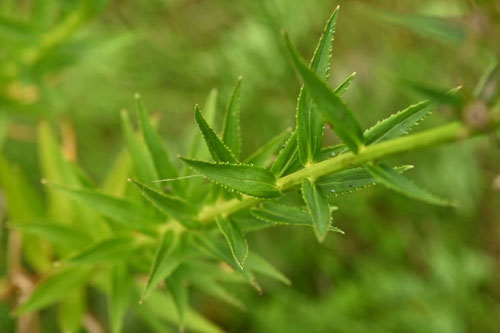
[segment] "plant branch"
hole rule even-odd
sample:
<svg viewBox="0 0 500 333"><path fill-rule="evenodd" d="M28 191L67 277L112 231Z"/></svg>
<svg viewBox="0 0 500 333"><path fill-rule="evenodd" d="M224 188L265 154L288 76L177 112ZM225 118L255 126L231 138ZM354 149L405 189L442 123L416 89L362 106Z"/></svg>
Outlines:
<svg viewBox="0 0 500 333"><path fill-rule="evenodd" d="M355 167L390 156L452 142L461 141L482 134L488 133L500 127L500 119L491 119L489 124L480 128L469 127L462 123L456 122L414 134L368 146L363 147L358 154L350 152L307 166L293 173L278 179L277 184L278 188L283 192L294 188L301 183L303 179L307 178L314 179L336 172ZM242 200L234 199L207 206L200 212L199 219L202 223L211 224L217 215L221 215L228 216L246 208L254 206L263 199L245 196Z"/></svg>

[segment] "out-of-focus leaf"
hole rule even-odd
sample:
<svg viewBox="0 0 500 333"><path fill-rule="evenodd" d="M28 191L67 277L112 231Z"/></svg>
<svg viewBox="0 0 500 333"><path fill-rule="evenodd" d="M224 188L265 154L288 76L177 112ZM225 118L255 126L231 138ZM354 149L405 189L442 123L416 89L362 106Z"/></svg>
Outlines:
<svg viewBox="0 0 500 333"><path fill-rule="evenodd" d="M299 157L302 165L314 162L317 158L321 147L323 136L323 121L320 113L315 110L315 106L309 94L308 90L302 87L298 100L297 107L297 138ZM338 15L338 6L326 24L322 35L319 41L310 65L310 69L315 73L324 81L328 80L333 39L334 39L335 25Z"/></svg>
<svg viewBox="0 0 500 333"><path fill-rule="evenodd" d="M405 78L400 78L399 81L405 86L421 95L430 100L436 104L449 105L459 108L464 104L464 101L458 93L461 87L457 87L448 91L426 84L409 79Z"/></svg>
<svg viewBox="0 0 500 333"><path fill-rule="evenodd" d="M77 289L69 291L65 296L59 303L58 310L58 318L59 326L62 332L79 332L82 325L82 317L83 317L86 305L85 306L84 288L77 288Z"/></svg>
<svg viewBox="0 0 500 333"><path fill-rule="evenodd" d="M242 232L239 228L234 222L227 218L217 217L216 222L219 229L224 236L228 244L232 254L237 264L243 269L245 261L247 258L249 250L248 249L248 244L246 239Z"/></svg>
<svg viewBox="0 0 500 333"><path fill-rule="evenodd" d="M214 161L219 162L223 162L236 163L236 159L232 153L229 149L222 141L215 132L205 120L198 106L195 106L195 119L208 147L210 154Z"/></svg>
<svg viewBox="0 0 500 333"><path fill-rule="evenodd" d="M145 142L155 166L156 172L161 179L177 178L177 170L171 162L168 152L165 147L159 136L154 129L151 123L144 105L139 95L136 95L136 107L138 111L142 131ZM180 190L179 186L180 182L173 182L174 189Z"/></svg>
<svg viewBox="0 0 500 333"><path fill-rule="evenodd" d="M70 227L64 225L59 222L48 220L41 220L39 219L35 220L29 219L31 220L26 220L10 222L9 226L21 231L21 232L37 236L50 242L70 248L78 248L87 245L91 239L89 235Z"/></svg>
<svg viewBox="0 0 500 333"><path fill-rule="evenodd" d="M115 196L122 196L125 192L128 176L129 178L130 167L131 163L129 154L127 150L122 150L109 170L107 174L102 183L101 187L104 193L109 194Z"/></svg>
<svg viewBox="0 0 500 333"><path fill-rule="evenodd" d="M230 100L227 106L225 115L222 133L222 137L223 141L229 148L236 158L238 158L240 154L241 150L240 116L240 97L242 78L240 77L237 81L232 93Z"/></svg>
<svg viewBox="0 0 500 333"><path fill-rule="evenodd" d="M428 101L424 101L419 103L412 105L407 108L396 113L385 119L378 122L364 133L365 140L365 144L368 145L383 141L400 137L406 134L423 119L431 113L436 108Z"/></svg>
<svg viewBox="0 0 500 333"><path fill-rule="evenodd" d="M267 167L273 155L277 152L280 147L284 148L283 144L290 135L290 129L286 129L286 130L277 135L272 138L265 144L251 155L244 160L244 164L250 164L258 166Z"/></svg>
<svg viewBox="0 0 500 333"><path fill-rule="evenodd" d="M294 162L298 160L297 133L294 131L286 142L284 147L280 150L276 159L270 169L271 173L273 173L276 177L280 177L286 173L290 166L294 164Z"/></svg>
<svg viewBox="0 0 500 333"><path fill-rule="evenodd" d="M170 216L186 227L189 228L196 228L200 227L200 223L195 220L195 215L196 209L188 202L178 197L160 192L133 179L133 183L140 189L143 196L147 199L160 211L168 216Z"/></svg>
<svg viewBox="0 0 500 333"><path fill-rule="evenodd" d="M248 256L247 263L248 268L256 272L260 273L283 283L287 285L291 285L291 281L282 273L266 260L260 256L254 253L250 253Z"/></svg>
<svg viewBox="0 0 500 333"><path fill-rule="evenodd" d="M328 85L311 70L308 67L300 57L297 51L289 39L285 34L285 40L289 53L298 72L304 82L304 86L311 96L317 107L323 116L324 120L332 124L333 129L342 141L356 154L363 143L363 134L360 126L349 109L344 103L332 90Z"/></svg>
<svg viewBox="0 0 500 333"><path fill-rule="evenodd" d="M96 264L106 262L115 262L123 259L129 257L132 252L137 248L137 245L132 237L112 237L97 242L78 252L64 260L69 264L79 265L86 264Z"/></svg>
<svg viewBox="0 0 500 333"><path fill-rule="evenodd" d="M6 112L2 112L4 113L0 113L0 150L3 146L3 144L7 135L8 123L8 116Z"/></svg>
<svg viewBox="0 0 500 333"><path fill-rule="evenodd" d="M238 164L212 163L182 158L185 163L204 176L214 182L222 186L243 194L258 197L267 198L279 196L280 192L276 186L276 177L270 172L260 167L250 165Z"/></svg>
<svg viewBox="0 0 500 333"><path fill-rule="evenodd" d="M120 333L122 330L124 317L130 300L131 286L131 281L125 266L120 264L112 268L109 305L109 312L111 331L114 333Z"/></svg>
<svg viewBox="0 0 500 333"><path fill-rule="evenodd" d="M245 308L244 304L213 279L210 278L204 274L199 273L198 269L194 269L191 271L189 271L189 279L192 284L198 289L205 293L221 300L225 302L241 309Z"/></svg>
<svg viewBox="0 0 500 333"><path fill-rule="evenodd" d="M302 194L307 207L313 221L315 233L319 241L322 242L326 236L329 229L331 217L330 216L330 210L326 196L318 185L306 178L302 183Z"/></svg>
<svg viewBox="0 0 500 333"><path fill-rule="evenodd" d="M411 198L436 205L448 206L453 204L448 201L441 199L419 187L405 176L393 169L383 164L381 165L366 165L365 168L373 177L379 180L381 184L394 191Z"/></svg>
<svg viewBox="0 0 500 333"><path fill-rule="evenodd" d="M89 270L81 267L72 267L59 272L45 279L38 284L27 300L18 307L15 312L18 316L26 313L33 312L51 305L67 295L67 294L85 283L89 276Z"/></svg>
<svg viewBox="0 0 500 333"><path fill-rule="evenodd" d="M186 284L184 282L184 276L180 270L175 270L170 276L166 278L166 285L169 290L177 310L178 315L179 319L179 326L181 333L184 328L185 315L188 305L188 292Z"/></svg>
<svg viewBox="0 0 500 333"><path fill-rule="evenodd" d="M358 167L337 172L327 176L322 177L316 180L316 184L321 187L324 193L328 195L338 195L360 189L376 184L380 181L372 175L363 167ZM407 165L395 168L399 172L403 172L412 168L412 166Z"/></svg>
<svg viewBox="0 0 500 333"><path fill-rule="evenodd" d="M159 179L153 160L144 142L140 141L133 128L127 111L123 110L121 113L122 128L131 158L134 171L140 181L148 183Z"/></svg>
<svg viewBox="0 0 500 333"><path fill-rule="evenodd" d="M142 294L142 300L148 297L152 289L160 282L167 278L181 263L184 249L184 242L180 235L176 234L172 230L167 230L159 240L154 258L150 270L147 283Z"/></svg>

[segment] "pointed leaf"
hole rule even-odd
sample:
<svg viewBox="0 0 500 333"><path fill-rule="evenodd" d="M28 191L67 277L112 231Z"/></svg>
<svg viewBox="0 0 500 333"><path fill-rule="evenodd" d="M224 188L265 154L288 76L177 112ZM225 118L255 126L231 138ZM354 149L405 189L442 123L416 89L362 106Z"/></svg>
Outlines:
<svg viewBox="0 0 500 333"><path fill-rule="evenodd" d="M185 163L204 176L220 185L241 193L257 197L267 198L279 196L280 192L276 186L276 177L271 173L265 169L256 166L239 164L222 164L212 163L182 158Z"/></svg>
<svg viewBox="0 0 500 333"><path fill-rule="evenodd" d="M112 333L120 333L122 330L124 318L127 309L131 294L131 281L124 263L113 267L111 275L111 280L109 304L109 318Z"/></svg>
<svg viewBox="0 0 500 333"><path fill-rule="evenodd" d="M432 204L439 205L453 205L453 204L445 200L439 198L417 186L417 185L400 173L389 167L383 164L381 165L365 165L366 170L374 177L379 180L381 184L394 191L411 198Z"/></svg>
<svg viewBox="0 0 500 333"><path fill-rule="evenodd" d="M356 75L356 72L354 72L348 76L334 91L337 96L342 97L345 93L349 87L352 81Z"/></svg>
<svg viewBox="0 0 500 333"><path fill-rule="evenodd" d="M258 166L267 167L274 154L278 151L280 147L284 148L284 143L290 135L291 132L290 129L286 129L286 130L270 139L269 141L251 155L244 160L244 164L250 164Z"/></svg>
<svg viewBox="0 0 500 333"><path fill-rule="evenodd" d="M218 94L216 89L212 89L204 105L205 115L204 119L205 119L207 123L211 126L213 125L216 112L217 100L217 96ZM203 139L201 133L197 131L194 136L193 143L192 141L190 152L190 157L196 159L204 159L208 157L208 153L205 148L203 144Z"/></svg>
<svg viewBox="0 0 500 333"><path fill-rule="evenodd" d="M307 90L302 87L298 100L297 107L297 129L298 149L299 155L302 165L314 162L318 155L321 147L323 136L323 121L320 113L316 111L311 98ZM338 16L338 7L327 22L312 59L310 66L311 71L315 72L323 81L327 81L329 73L332 45L335 29L335 23Z"/></svg>
<svg viewBox="0 0 500 333"><path fill-rule="evenodd" d="M432 112L436 108L428 101L424 101L417 104L412 105L405 109L398 112L379 122L365 132L365 144L369 145L383 141L400 137L407 134L411 129Z"/></svg>
<svg viewBox="0 0 500 333"><path fill-rule="evenodd" d="M298 159L297 136L296 132L293 132L290 137L285 144L285 145L280 151L275 161L271 167L270 170L276 177L280 177L286 174L292 164L293 165Z"/></svg>
<svg viewBox="0 0 500 333"><path fill-rule="evenodd" d="M289 39L285 34L285 40L289 53L298 72L304 82L304 86L314 101L318 109L326 121L332 124L333 129L338 136L353 152L357 153L363 142L363 134L360 126L349 109L344 103L331 89L328 85L311 70L307 66L300 57L297 51Z"/></svg>
<svg viewBox="0 0 500 333"><path fill-rule="evenodd" d="M205 120L198 106L195 106L195 118L199 128L204 138L210 153L211 157L217 162L225 162L236 163L236 159L232 153L229 149L221 140L214 131Z"/></svg>
<svg viewBox="0 0 500 333"><path fill-rule="evenodd" d="M179 265L182 261L183 249L183 240L171 230L167 230L164 235L160 238L151 267L147 283L144 289L142 297L143 299L147 298L152 289L160 282L167 278Z"/></svg>
<svg viewBox="0 0 500 333"><path fill-rule="evenodd" d="M330 224L331 217L330 216L330 209L328 203L327 198L320 187L312 182L307 178L302 181L302 194L307 207L312 219L314 226L315 233L317 237L320 242L324 240L328 231Z"/></svg>
<svg viewBox="0 0 500 333"><path fill-rule="evenodd" d="M166 285L169 290L177 310L178 315L179 319L179 323L180 331L182 332L184 328L185 315L188 304L188 291L187 287L184 282L184 275L179 270L175 270L166 280Z"/></svg>
<svg viewBox="0 0 500 333"><path fill-rule="evenodd" d="M248 257L247 264L248 268L252 270L267 276L271 278L281 282L287 285L291 285L291 281L277 269L264 258L254 253L250 253Z"/></svg>
<svg viewBox="0 0 500 333"><path fill-rule="evenodd" d="M198 270L193 270L190 274L189 280L194 286L203 292L241 309L245 308L244 304L213 279L209 278L204 274L199 274Z"/></svg>
<svg viewBox="0 0 500 333"><path fill-rule="evenodd" d="M246 239L239 227L230 219L221 217L217 217L216 222L219 229L224 236L228 244L232 254L237 264L243 269L245 261L248 255L248 244Z"/></svg>
<svg viewBox="0 0 500 333"><path fill-rule="evenodd" d="M59 272L45 279L38 284L27 300L18 307L15 311L15 315L20 315L41 309L51 305L64 297L67 293L84 284L89 276L89 271L80 267L73 268L70 268Z"/></svg>
<svg viewBox="0 0 500 333"><path fill-rule="evenodd" d="M241 150L240 118L240 95L242 79L240 76L237 81L232 93L230 100L226 108L226 112L223 127L222 135L223 141L230 149L233 153L236 158L238 158L240 154Z"/></svg>
<svg viewBox="0 0 500 333"><path fill-rule="evenodd" d="M80 265L85 264L94 264L106 262L112 262L124 259L130 256L130 255L137 247L137 245L131 237L113 237L106 239L97 242L80 251L64 260L67 264L76 264Z"/></svg>
<svg viewBox="0 0 500 333"><path fill-rule="evenodd" d="M131 181L140 189L143 196L147 199L161 212L173 218L183 225L188 228L196 228L200 227L200 223L195 220L195 215L196 209L188 202L178 197L160 192L146 185L134 180Z"/></svg>

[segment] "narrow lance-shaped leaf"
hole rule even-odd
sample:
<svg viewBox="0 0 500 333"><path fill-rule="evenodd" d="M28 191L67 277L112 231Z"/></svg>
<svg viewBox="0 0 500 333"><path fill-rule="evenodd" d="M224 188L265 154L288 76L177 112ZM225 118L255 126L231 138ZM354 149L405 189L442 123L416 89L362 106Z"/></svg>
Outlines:
<svg viewBox="0 0 500 333"><path fill-rule="evenodd" d="M124 315L127 309L131 294L131 279L124 264L114 266L111 273L111 280L109 304L109 318L112 333L119 333L122 331Z"/></svg>
<svg viewBox="0 0 500 333"><path fill-rule="evenodd" d="M243 269L245 261L248 255L248 244L246 239L239 227L231 220L227 218L219 217L216 218L216 222L219 229L224 236L228 244L232 254L237 264Z"/></svg>
<svg viewBox="0 0 500 333"><path fill-rule="evenodd" d="M303 81L306 89L313 99L318 110L322 114L324 119L332 125L333 129L338 136L353 152L357 153L363 142L363 134L360 126L349 109L344 103L332 90L328 85L311 70L308 67L300 57L297 51L285 33L285 41L291 57L295 66Z"/></svg>
<svg viewBox="0 0 500 333"><path fill-rule="evenodd" d="M74 264L94 264L106 262L113 262L127 258L137 247L137 245L131 237L112 237L97 242L78 252L64 260L65 263Z"/></svg>
<svg viewBox="0 0 500 333"><path fill-rule="evenodd" d="M284 175L291 165L298 159L297 154L298 156L297 149L297 136L296 132L293 132L290 137L285 144L285 145L280 151L276 159L270 169L271 173L273 173L276 177L280 177Z"/></svg>
<svg viewBox="0 0 500 333"><path fill-rule="evenodd" d="M349 87L352 81L356 75L356 72L354 72L348 76L334 91L334 92L337 96L342 97L345 93Z"/></svg>
<svg viewBox="0 0 500 333"><path fill-rule="evenodd" d="M216 89L212 89L204 105L205 114L204 118L208 124L212 126L215 118L217 103L217 96L218 94ZM194 135L193 141L191 145L189 157L197 159L203 159L208 157L208 153L205 148L203 144L203 140L202 136L200 132L196 131Z"/></svg>
<svg viewBox="0 0 500 333"><path fill-rule="evenodd" d="M165 279L178 267L182 260L183 250L183 241L180 235L176 234L172 230L167 230L161 238L160 238L152 264L147 282L142 295L142 299L147 298L153 287L154 287L160 282Z"/></svg>
<svg viewBox="0 0 500 333"><path fill-rule="evenodd" d="M241 309L245 308L244 304L213 279L209 277L204 274L199 274L198 268L188 272L190 273L189 280L195 287L203 292L221 300L225 302Z"/></svg>
<svg viewBox="0 0 500 333"><path fill-rule="evenodd" d="M374 177L379 180L381 184L394 191L411 198L432 204L439 205L454 205L448 201L439 198L421 188L406 177L400 173L386 165L376 165L370 164L365 166L366 170Z"/></svg>
<svg viewBox="0 0 500 333"><path fill-rule="evenodd" d="M206 121L203 116L199 107L196 104L195 109L195 119L208 147L211 157L217 162L226 162L235 163L237 162L231 151L229 149L221 140L215 132Z"/></svg>
<svg viewBox="0 0 500 333"><path fill-rule="evenodd" d="M18 307L15 311L15 315L20 315L41 309L51 305L64 297L67 293L84 284L89 276L89 270L78 267L70 268L59 272L45 279L38 284L27 300Z"/></svg>
<svg viewBox="0 0 500 333"><path fill-rule="evenodd" d="M407 134L414 126L432 112L436 108L428 101L424 101L417 104L412 105L405 109L379 122L369 129L364 134L365 140L365 144L368 145L383 141L400 137Z"/></svg>
<svg viewBox="0 0 500 333"><path fill-rule="evenodd" d="M242 79L243 78L239 77L234 88L229 102L226 108L226 112L224 120L222 135L223 141L230 149L233 153L236 158L238 158L240 154L241 150L240 118L240 95Z"/></svg>
<svg viewBox="0 0 500 333"><path fill-rule="evenodd" d="M267 170L256 166L240 164L232 164L212 163L182 158L185 163L207 178L216 183L240 193L258 197L267 198L279 196L280 192L276 185L276 177Z"/></svg>
<svg viewBox="0 0 500 333"><path fill-rule="evenodd" d="M321 189L321 188L305 177L302 183L302 194L307 207L310 214L312 218L314 225L315 234L320 242L324 240L328 231L330 224L330 210L326 196Z"/></svg>
<svg viewBox="0 0 500 333"><path fill-rule="evenodd" d="M248 256L247 263L248 268L254 271L267 276L271 278L281 282L287 285L291 285L291 281L282 273L271 264L267 260L260 256L254 253L250 253Z"/></svg>
<svg viewBox="0 0 500 333"><path fill-rule="evenodd" d="M187 228L197 228L201 226L195 219L194 213L196 210L190 203L181 198L160 192L146 185L134 180L130 180L141 190L142 195L148 200L162 213L175 219Z"/></svg>
<svg viewBox="0 0 500 333"><path fill-rule="evenodd" d="M179 319L179 326L181 333L184 329L185 315L188 304L188 290L186 285L184 282L184 276L181 270L175 270L166 280L166 285L169 290L177 310L178 315Z"/></svg>
<svg viewBox="0 0 500 333"><path fill-rule="evenodd" d="M159 136L154 129L151 123L144 105L139 95L136 93L136 106L139 116L141 128L145 142L151 157L153 160L157 174L162 179L173 178L177 178L177 170L171 162L168 152L165 147ZM179 185L179 182L174 182L173 185L176 190Z"/></svg>
<svg viewBox="0 0 500 333"><path fill-rule="evenodd" d="M267 167L273 155L278 151L280 147L284 148L284 143L290 135L291 131L289 128L285 130L272 138L265 144L251 155L244 160L244 164L250 164L265 167Z"/></svg>
<svg viewBox="0 0 500 333"><path fill-rule="evenodd" d="M316 111L312 100L307 89L302 88L298 98L297 109L297 128L298 150L301 163L304 165L315 161L319 153L321 147L323 135L323 121L320 113ZM325 28L317 46L310 65L310 69L316 73L322 80L327 81L329 73L332 45L335 29L335 25L338 14L338 6L326 24Z"/></svg>

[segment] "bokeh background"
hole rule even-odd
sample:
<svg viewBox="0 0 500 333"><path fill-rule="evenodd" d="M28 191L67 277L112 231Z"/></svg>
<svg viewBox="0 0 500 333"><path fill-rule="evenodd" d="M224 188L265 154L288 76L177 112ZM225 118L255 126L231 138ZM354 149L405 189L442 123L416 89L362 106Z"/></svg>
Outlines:
<svg viewBox="0 0 500 333"><path fill-rule="evenodd" d="M286 29L305 57L310 58L327 18L337 5L341 5L335 38L330 83L334 86L354 71L358 73L345 98L365 127L423 98L400 82L407 80L443 90L462 85L465 92L472 91L485 71L496 63L500 49L500 2L493 0L344 1L260 0L87 0L0 0L0 133L1 163L9 163L42 193L36 143L36 125L44 119L58 129L66 154L98 181L102 179L124 145L119 124L119 110L133 108L135 92L139 92L159 121L160 134L174 156L187 151L194 130L193 105L203 104L212 87L219 90L219 119L236 78L243 76L242 109L243 152L249 154L274 135L295 123L295 104L300 85L284 51L280 29ZM500 156L498 137L488 136L457 145L436 148L399 157L396 161L415 165L409 176L438 194L459 202L458 209L437 208L403 198L378 186L337 198L335 222L347 235L331 234L323 244L317 243L312 232L283 228L251 234L250 247L270 260L293 280L291 288L263 279L265 293L261 296L248 287L233 290L247 307L244 311L195 293L191 297L194 307L229 332L498 332L500 309ZM454 109L443 106L421 124L423 129L456 119ZM0 302L0 332L14 332L15 323L10 317L8 304ZM1 227L0 278L6 273L7 228ZM0 220L6 221L10 209L2 198L0 178ZM128 318L126 329L146 331L137 318ZM95 312L103 311L102 298L94 297ZM48 314L44 327L56 329ZM336 142L331 135L325 141Z"/></svg>

